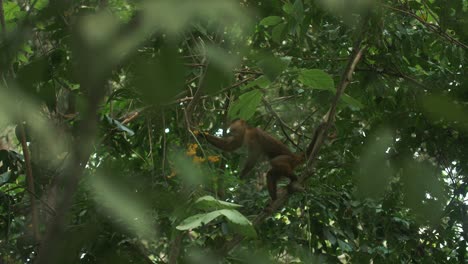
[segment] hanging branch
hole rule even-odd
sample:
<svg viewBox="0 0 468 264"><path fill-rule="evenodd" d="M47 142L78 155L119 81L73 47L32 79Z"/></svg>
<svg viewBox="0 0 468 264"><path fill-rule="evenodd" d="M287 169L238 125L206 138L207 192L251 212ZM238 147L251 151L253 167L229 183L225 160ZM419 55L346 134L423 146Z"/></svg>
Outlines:
<svg viewBox="0 0 468 264"><path fill-rule="evenodd" d="M468 49L468 45L456 39L445 32L443 28L438 25L427 22L427 21L416 14L411 10L405 10L393 7L389 5L383 4L381 5L386 8L403 14L411 17L415 19L425 27L434 33L438 35L444 39L464 49Z"/></svg>
<svg viewBox="0 0 468 264"><path fill-rule="evenodd" d="M244 79L225 88L223 88L218 92L215 94L221 94L225 92L229 92L233 89L239 87L243 84L254 79L255 77L256 76L252 76ZM192 97L188 96L181 98L178 97L180 97L180 95L177 95L176 97L177 99L166 104L165 105L177 104L188 101L192 101L196 98L194 96ZM208 98L212 97L211 96L203 95L205 96L200 96L197 100ZM186 93L185 91L182 93Z"/></svg>
<svg viewBox="0 0 468 264"><path fill-rule="evenodd" d="M36 204L36 198L35 187L31 164L31 159L28 147L26 141L26 134L24 125L22 122L17 125L19 126L20 138L25 164L27 184L27 190L30 195L31 213L31 224L33 232L34 242L38 242L40 238L38 223L39 225L38 218L38 212Z"/></svg>
<svg viewBox="0 0 468 264"><path fill-rule="evenodd" d="M198 63L206 66L200 68L200 72L198 80L197 88L193 96L191 101L190 101L185 109L185 118L187 129L190 130L193 126L193 113L200 100L203 93L203 85L206 74L209 64L207 60L205 46L206 45L202 42L203 51L204 55ZM195 42L195 39L192 35L192 37Z"/></svg>
<svg viewBox="0 0 468 264"><path fill-rule="evenodd" d="M332 124L334 122L337 105L346 87L348 86L352 79L352 75L354 71L357 64L361 58L365 48L365 46L361 46L361 40L357 40L353 48L353 53L349 60L344 72L341 78L340 83L337 90L330 107L325 118L323 125L319 126L316 130L312 141L309 145L308 150L309 155L307 165L312 165L311 163L315 160L318 152L323 143L324 137ZM311 175L311 173L306 173L306 175ZM310 172L310 169L307 171Z"/></svg>
<svg viewBox="0 0 468 264"><path fill-rule="evenodd" d="M224 111L222 123L222 134L224 137L227 133L227 130L229 126L229 110L232 98L232 92L228 90L224 104L223 108L224 108L223 112ZM225 176L218 176L217 179L217 193L218 199L223 199L225 198L224 177ZM225 168L226 162L223 158L219 163L219 167L221 170Z"/></svg>
<svg viewBox="0 0 468 264"><path fill-rule="evenodd" d="M186 108L185 113L187 117L186 119L187 121L187 128L189 128L190 129L193 125L193 120L192 118L195 107L198 103L202 96L202 87L204 79L207 71L202 68L201 70L202 72L198 81L197 89L192 99Z"/></svg>
<svg viewBox="0 0 468 264"><path fill-rule="evenodd" d="M361 45L362 40L360 38L355 44L353 48L353 53L350 57L347 65L342 76L334 98L332 102L325 121L314 133L313 139L309 146L312 150L308 160L308 168L304 174L299 179L299 183L303 183L311 174L312 169L316 162L317 154L320 147L323 143L324 136L334 120L334 116L336 112L337 104L345 89L351 81L354 70L357 64L361 58L365 47ZM281 208L287 200L289 195L286 189L282 188L276 200L258 215L252 222L254 226L257 226L261 223L274 212ZM237 235L230 241L226 242L224 246L221 249L221 253L228 253L240 243L245 237L241 235Z"/></svg>

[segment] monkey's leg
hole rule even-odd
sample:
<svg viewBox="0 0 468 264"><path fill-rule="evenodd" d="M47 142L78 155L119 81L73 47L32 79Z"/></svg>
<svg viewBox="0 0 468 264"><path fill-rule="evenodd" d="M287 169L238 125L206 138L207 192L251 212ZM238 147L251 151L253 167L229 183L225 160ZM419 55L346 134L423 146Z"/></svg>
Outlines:
<svg viewBox="0 0 468 264"><path fill-rule="evenodd" d="M273 202L274 201L277 199L277 176L273 170L274 169L270 169L267 174L267 185L269 194Z"/></svg>
<svg viewBox="0 0 468 264"><path fill-rule="evenodd" d="M290 173L292 174L285 176L288 177L290 180L290 182L287 187L288 189L288 193L292 194L292 193L296 192L300 192L304 191L304 188L299 184L297 180L297 176L293 173Z"/></svg>
<svg viewBox="0 0 468 264"><path fill-rule="evenodd" d="M274 173L272 174L276 175L276 179L278 179L282 176L286 177L290 179L290 182L287 187L288 193L293 193L299 191L304 191L304 188L299 184L297 180L298 180L297 176L294 174L293 170L294 158L288 155L280 155L271 160L271 163L272 169Z"/></svg>

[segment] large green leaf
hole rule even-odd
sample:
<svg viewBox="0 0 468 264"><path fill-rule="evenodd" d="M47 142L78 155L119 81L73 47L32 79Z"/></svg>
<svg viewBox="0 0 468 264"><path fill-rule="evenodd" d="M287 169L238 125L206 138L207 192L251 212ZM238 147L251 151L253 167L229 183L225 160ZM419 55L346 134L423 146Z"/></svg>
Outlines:
<svg viewBox="0 0 468 264"><path fill-rule="evenodd" d="M272 40L277 43L280 44L282 41L285 35L286 24L284 23L282 23L275 26L272 31Z"/></svg>
<svg viewBox="0 0 468 264"><path fill-rule="evenodd" d="M342 94L341 98L342 100L353 108L359 109L363 108L363 104L359 101L352 97L346 94Z"/></svg>
<svg viewBox="0 0 468 264"><path fill-rule="evenodd" d="M4 184L9 182L10 181L10 177L12 173L11 171L7 171L1 174L0 175L0 186Z"/></svg>
<svg viewBox="0 0 468 264"><path fill-rule="evenodd" d="M195 202L195 206L200 209L208 210L221 209L233 209L243 207L240 205L223 201L214 198L214 197L208 195L206 196L201 197Z"/></svg>
<svg viewBox="0 0 468 264"><path fill-rule="evenodd" d="M244 89L251 88L257 86L261 88L267 88L270 84L271 82L265 76L261 76L259 77L253 81L249 83L243 87L241 88Z"/></svg>
<svg viewBox="0 0 468 264"><path fill-rule="evenodd" d="M282 23L282 18L278 16L268 16L260 21L260 25L269 26L271 26L279 24L281 21Z"/></svg>
<svg viewBox="0 0 468 264"><path fill-rule="evenodd" d="M293 5L292 14L292 15L296 20L298 23L302 23L303 20L305 15L304 14L304 7L302 1L303 0L296 0Z"/></svg>
<svg viewBox="0 0 468 264"><path fill-rule="evenodd" d="M318 69L301 69L299 72L298 80L307 87L314 89L321 90L327 90L333 92L337 92L335 87L334 82L331 76L322 70ZM341 98L344 102L353 108L360 109L363 107L363 104L354 98L346 94L342 94Z"/></svg>
<svg viewBox="0 0 468 264"><path fill-rule="evenodd" d="M273 55L268 54L265 54L261 55L257 64L262 70L266 77L272 82L286 69L290 62L290 58L286 57L284 57L280 58Z"/></svg>
<svg viewBox="0 0 468 264"><path fill-rule="evenodd" d="M248 237L256 237L256 233L250 221L244 216L237 211L232 209L221 209L223 210L218 210L207 213L197 214L189 217L182 221L182 223L176 227L179 230L188 230L197 228L205 225L209 223L220 216L224 216L229 221L230 226L234 228L236 232L240 233Z"/></svg>
<svg viewBox="0 0 468 264"><path fill-rule="evenodd" d="M5 19L6 23L7 22L21 16L20 13L23 13L19 5L16 1L4 1L3 4L4 5L3 7Z"/></svg>
<svg viewBox="0 0 468 264"><path fill-rule="evenodd" d="M307 87L309 87L313 89L325 90L329 90L334 91L335 87L334 82L331 76L322 70L316 69L302 69L299 73L298 80Z"/></svg>
<svg viewBox="0 0 468 264"><path fill-rule="evenodd" d="M261 91L257 90L253 90L242 95L239 98L232 106L229 111L229 115L232 119L235 118L240 118L245 120L249 120L255 113L256 110L262 99L262 95Z"/></svg>

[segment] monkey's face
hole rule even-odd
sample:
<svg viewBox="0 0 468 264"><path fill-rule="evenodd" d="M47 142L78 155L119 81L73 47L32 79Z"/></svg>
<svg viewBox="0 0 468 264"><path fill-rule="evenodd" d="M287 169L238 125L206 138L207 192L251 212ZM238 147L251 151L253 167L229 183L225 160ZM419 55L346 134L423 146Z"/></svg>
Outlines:
<svg viewBox="0 0 468 264"><path fill-rule="evenodd" d="M232 122L229 128L230 134L235 137L243 137L246 129L246 123L244 120L240 120L240 119Z"/></svg>

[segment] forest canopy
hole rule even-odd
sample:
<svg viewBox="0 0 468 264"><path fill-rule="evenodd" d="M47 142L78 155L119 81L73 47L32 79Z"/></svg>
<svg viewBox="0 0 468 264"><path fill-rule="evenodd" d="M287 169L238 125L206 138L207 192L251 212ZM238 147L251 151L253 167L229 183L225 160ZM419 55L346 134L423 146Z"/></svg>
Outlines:
<svg viewBox="0 0 468 264"><path fill-rule="evenodd" d="M466 263L468 259L468 150L468 76L465 59L468 48L468 0L292 0L270 1L232 0L0 0L0 263Z"/></svg>

